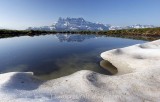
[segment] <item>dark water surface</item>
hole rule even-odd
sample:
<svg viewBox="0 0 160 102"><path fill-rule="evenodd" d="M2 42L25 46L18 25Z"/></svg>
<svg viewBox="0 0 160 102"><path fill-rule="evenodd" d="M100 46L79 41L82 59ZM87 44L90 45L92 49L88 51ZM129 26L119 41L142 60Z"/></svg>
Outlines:
<svg viewBox="0 0 160 102"><path fill-rule="evenodd" d="M135 44L139 43L143 43L146 42L146 41L117 38L110 37L104 36L91 35L69 34L57 34L55 35L48 35L36 36L32 37L26 36L0 39L0 73L11 72L15 71L22 72L34 72L34 75L46 80L68 75L81 70L91 70L100 73L110 75L115 74L116 72L115 68L107 62L105 63L100 56L101 53L107 50L110 50L116 48L124 47Z"/></svg>

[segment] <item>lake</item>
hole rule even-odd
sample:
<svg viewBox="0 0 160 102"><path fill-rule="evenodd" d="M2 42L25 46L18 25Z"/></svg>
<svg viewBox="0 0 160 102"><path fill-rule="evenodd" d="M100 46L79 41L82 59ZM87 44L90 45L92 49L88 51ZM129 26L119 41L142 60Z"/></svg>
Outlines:
<svg viewBox="0 0 160 102"><path fill-rule="evenodd" d="M34 72L34 75L43 80L47 80L57 78L68 75L81 70L89 70L97 72L102 74L111 75L116 74L117 72L116 68L109 63L110 62L103 61L103 60L100 56L101 53L108 50L129 46L134 44L143 43L147 41L118 38L104 36L96 35L88 34L90 35L72 34L47 34L49 35L44 35L29 37L31 36L25 36L9 38L1 38L0 41L0 71L1 73L12 72Z"/></svg>

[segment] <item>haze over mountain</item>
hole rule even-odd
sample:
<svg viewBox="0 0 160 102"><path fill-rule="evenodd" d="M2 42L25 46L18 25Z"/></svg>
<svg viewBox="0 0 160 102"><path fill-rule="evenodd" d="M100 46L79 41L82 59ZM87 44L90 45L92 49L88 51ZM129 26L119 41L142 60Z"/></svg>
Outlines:
<svg viewBox="0 0 160 102"><path fill-rule="evenodd" d="M109 24L94 23L89 21L87 21L82 18L72 18L68 17L66 18L62 18L60 17L57 22L50 26L34 27L30 27L26 30L38 30L53 31L99 31L114 30L125 29L140 28L153 28L157 26L149 25L142 25L138 24L129 26L122 27L118 26L112 26Z"/></svg>
<svg viewBox="0 0 160 102"><path fill-rule="evenodd" d="M0 29L3 29L1 26Z"/></svg>

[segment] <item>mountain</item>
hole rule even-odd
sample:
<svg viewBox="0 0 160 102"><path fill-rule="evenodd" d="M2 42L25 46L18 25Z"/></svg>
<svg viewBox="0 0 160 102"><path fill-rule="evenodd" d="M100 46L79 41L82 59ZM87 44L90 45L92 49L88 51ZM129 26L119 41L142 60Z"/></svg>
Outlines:
<svg viewBox="0 0 160 102"><path fill-rule="evenodd" d="M40 30L53 31L51 30L60 31L81 31L83 30L96 31L109 30L109 27L111 26L107 25L106 25L98 23L94 23L87 21L82 18L68 18L70 17L66 18L62 18L60 17L57 22L50 26L34 27L30 27L26 30Z"/></svg>
<svg viewBox="0 0 160 102"><path fill-rule="evenodd" d="M144 25L136 24L134 25L122 27L118 26L110 26L109 30L115 30L128 29L133 29L146 28L155 28L157 26L149 25Z"/></svg>
<svg viewBox="0 0 160 102"><path fill-rule="evenodd" d="M26 30L36 30L51 31L99 31L114 30L128 29L132 29L136 28L134 29L143 28L154 28L157 26L149 25L142 25L138 24L129 26L122 27L118 26L115 26L107 25L99 23L95 23L87 21L82 18L72 18L66 17L68 18L62 18L60 17L57 22L50 26L34 27L30 27Z"/></svg>

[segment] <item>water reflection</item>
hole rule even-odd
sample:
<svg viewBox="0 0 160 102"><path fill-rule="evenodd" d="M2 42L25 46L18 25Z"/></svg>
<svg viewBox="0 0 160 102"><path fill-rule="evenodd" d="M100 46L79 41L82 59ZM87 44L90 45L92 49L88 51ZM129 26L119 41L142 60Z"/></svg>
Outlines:
<svg viewBox="0 0 160 102"><path fill-rule="evenodd" d="M48 35L36 36L32 37L26 36L12 38L4 39L0 39L0 73L10 72L14 71L25 72L34 72L34 75L39 77L40 78L45 80L62 77L63 76L69 75L75 72L82 70L89 70L97 72L103 74L111 75L116 73L116 70L110 67L105 67L109 65L103 62L103 60L100 64L101 59L100 54L105 51L110 50L115 48L124 47L135 44L140 43L144 43L145 41L138 40L134 40L110 37L93 35L92 34L88 35L72 34L57 34L55 35Z"/></svg>
<svg viewBox="0 0 160 102"><path fill-rule="evenodd" d="M59 40L61 42L81 42L88 39L91 39L99 37L98 35L95 35L91 34L93 35L89 34L91 35L85 34L86 35L82 34L84 35L80 34L56 34L56 36Z"/></svg>
<svg viewBox="0 0 160 102"><path fill-rule="evenodd" d="M58 78L62 76L64 76L72 74L75 72L82 70L89 70L101 73L102 74L112 75L113 74L109 72L109 71L102 68L101 67L99 64L99 62L101 59L102 58L97 58L97 56L92 53L86 53L82 54L78 55L79 54L74 54L70 56L62 58L60 58L55 61L54 62L57 69L58 70L51 71L51 73L45 74L37 74L35 75L41 79L45 80Z"/></svg>

